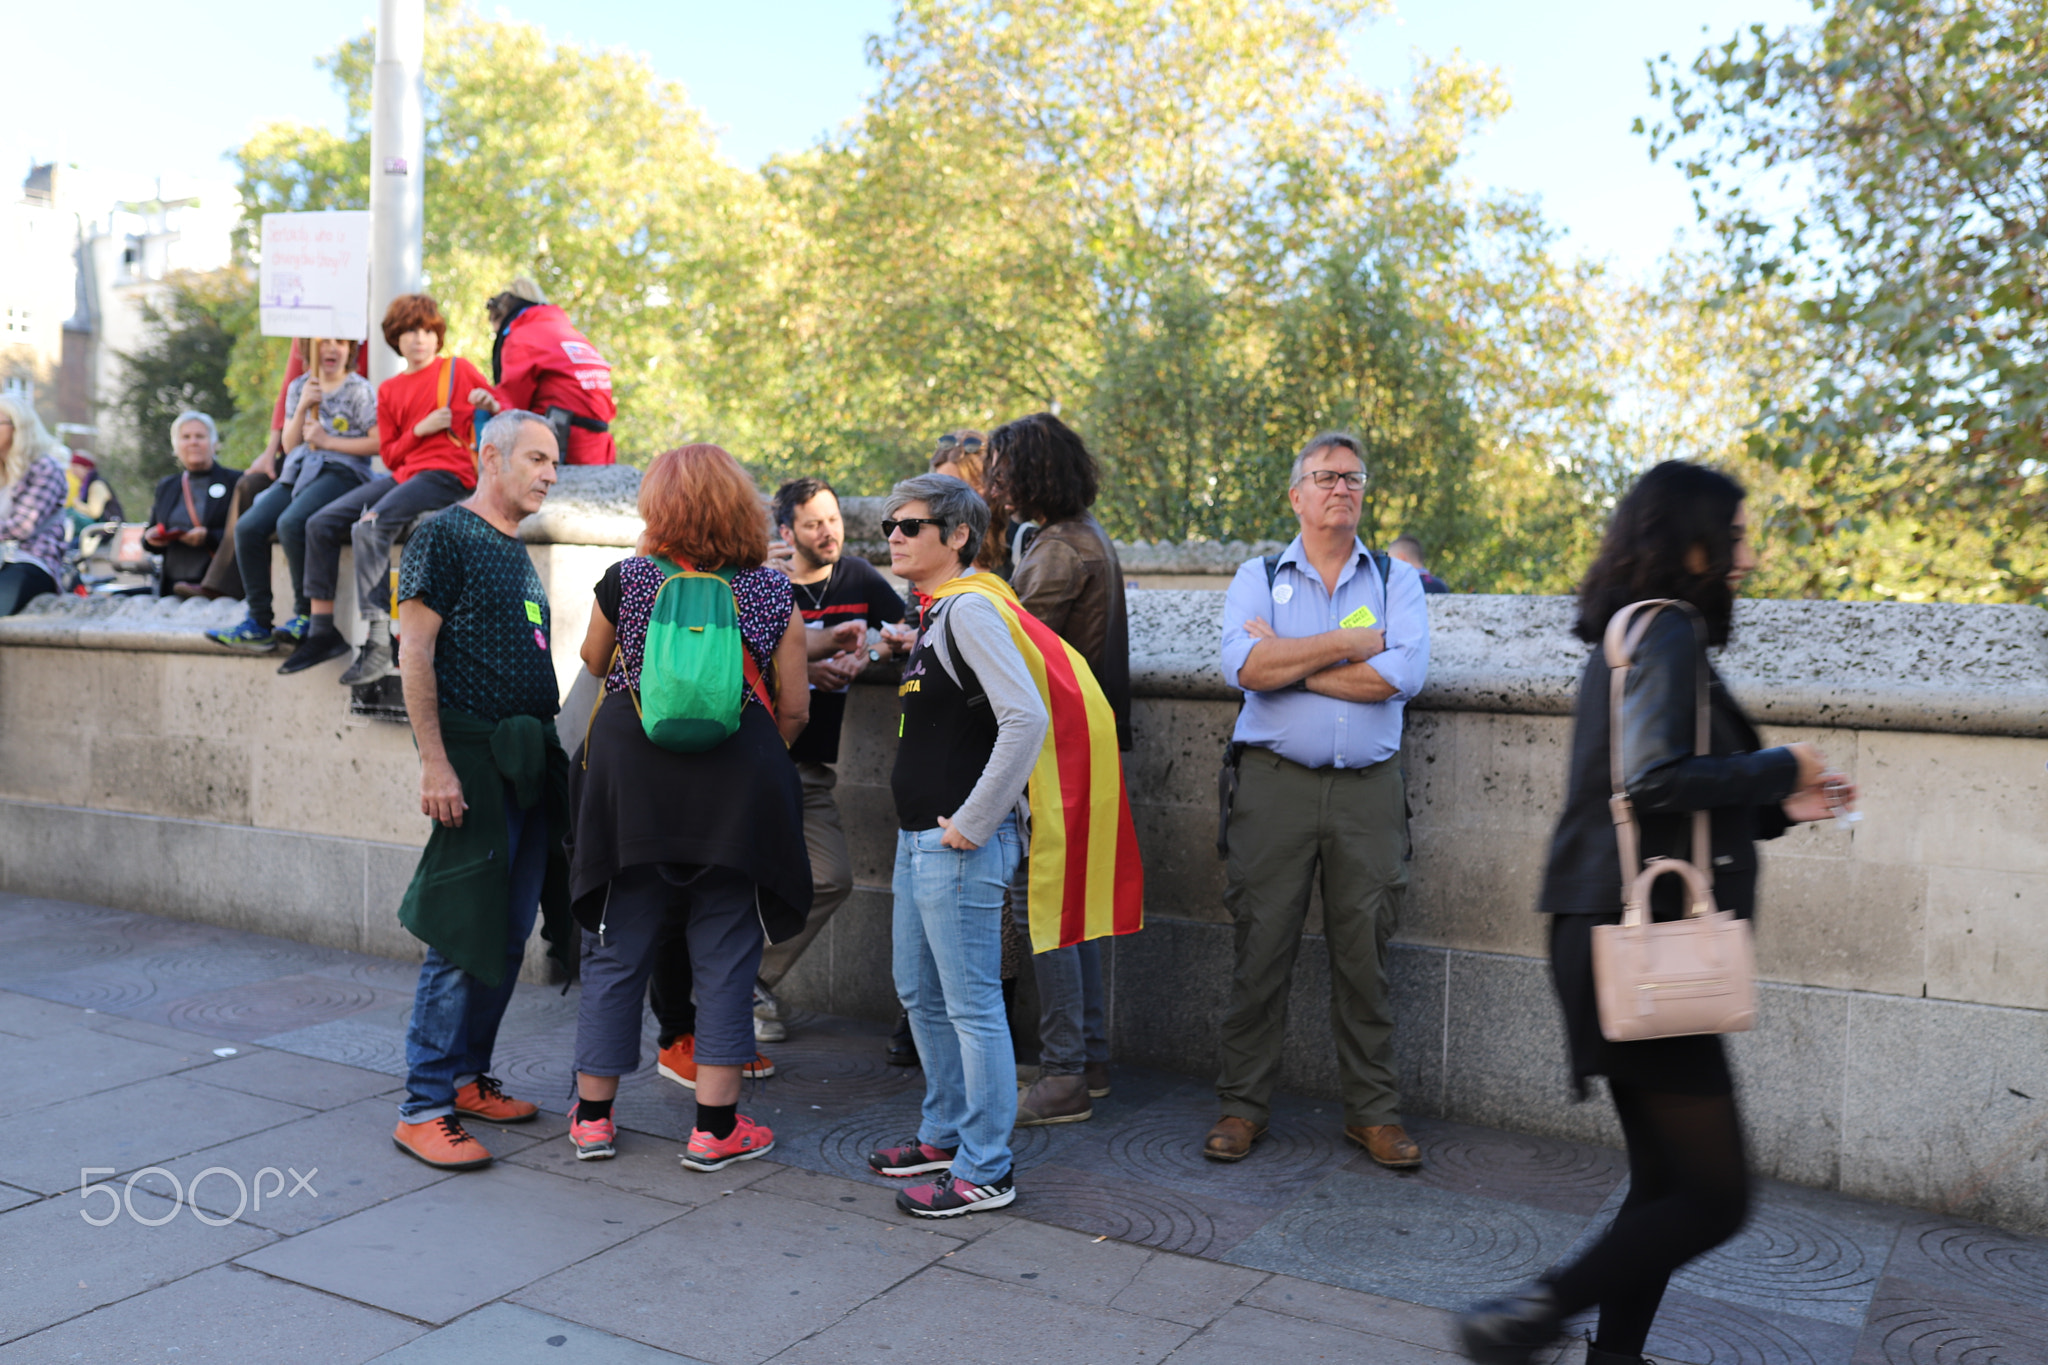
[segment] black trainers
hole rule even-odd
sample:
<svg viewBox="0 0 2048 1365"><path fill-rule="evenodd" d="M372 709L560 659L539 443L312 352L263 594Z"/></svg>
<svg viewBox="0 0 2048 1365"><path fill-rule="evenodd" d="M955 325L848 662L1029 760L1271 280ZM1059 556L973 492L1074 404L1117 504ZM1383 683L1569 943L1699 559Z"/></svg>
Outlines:
<svg viewBox="0 0 2048 1365"><path fill-rule="evenodd" d="M280 675L294 674L350 653L350 647L345 637L335 630L310 630L305 638L277 670Z"/></svg>
<svg viewBox="0 0 2048 1365"><path fill-rule="evenodd" d="M927 1219L942 1219L1004 1207L1015 1201L1016 1191L1011 1172L1007 1171L990 1182L978 1185L955 1177L949 1169L931 1184L911 1187L898 1193L895 1201L899 1210L913 1217Z"/></svg>
<svg viewBox="0 0 2048 1365"><path fill-rule="evenodd" d="M868 1164L875 1173L889 1177L900 1178L949 1169L958 1149L939 1149L914 1137L903 1145L878 1149L869 1155Z"/></svg>

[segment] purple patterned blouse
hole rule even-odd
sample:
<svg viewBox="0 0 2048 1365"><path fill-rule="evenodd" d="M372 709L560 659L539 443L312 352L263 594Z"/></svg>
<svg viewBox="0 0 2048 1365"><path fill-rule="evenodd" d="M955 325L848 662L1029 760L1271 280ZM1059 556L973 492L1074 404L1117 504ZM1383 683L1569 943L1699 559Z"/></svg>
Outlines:
<svg viewBox="0 0 2048 1365"><path fill-rule="evenodd" d="M12 489L0 489L0 541L14 542L14 556L38 564L55 579L62 577L64 526L62 507L68 492L65 471L54 457L44 456L33 460Z"/></svg>
<svg viewBox="0 0 2048 1365"><path fill-rule="evenodd" d="M654 601L667 575L651 558L635 556L609 567L594 589L597 605L614 624L620 649L618 659L604 681L607 693L637 689L643 659L647 626ZM762 567L738 572L733 581L740 635L758 667L766 674L775 649L789 627L795 602L788 577L777 570ZM744 704L760 705L751 688L743 688Z"/></svg>

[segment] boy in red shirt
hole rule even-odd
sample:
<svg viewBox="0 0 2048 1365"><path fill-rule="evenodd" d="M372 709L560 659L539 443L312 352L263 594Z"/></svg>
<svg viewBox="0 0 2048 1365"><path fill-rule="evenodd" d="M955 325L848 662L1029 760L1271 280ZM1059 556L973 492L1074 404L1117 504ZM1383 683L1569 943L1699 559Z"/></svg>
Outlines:
<svg viewBox="0 0 2048 1365"><path fill-rule="evenodd" d="M315 627L282 671L294 671L347 653L347 643L331 623L340 547L344 540L352 545L359 612L368 627L362 650L339 680L349 686L371 683L396 672L389 615L390 556L393 545L415 522L463 499L476 485L475 423L478 412L492 416L505 406L474 365L460 357L440 357L447 325L434 300L422 293L394 298L381 325L386 342L407 361L407 370L384 381L378 392L379 453L387 473L323 508L309 521L306 578Z"/></svg>

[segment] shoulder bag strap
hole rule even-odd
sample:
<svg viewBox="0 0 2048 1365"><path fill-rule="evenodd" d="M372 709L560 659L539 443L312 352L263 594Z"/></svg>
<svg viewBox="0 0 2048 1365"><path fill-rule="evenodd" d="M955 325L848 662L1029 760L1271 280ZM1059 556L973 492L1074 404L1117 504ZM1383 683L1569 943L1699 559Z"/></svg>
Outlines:
<svg viewBox="0 0 2048 1365"><path fill-rule="evenodd" d="M1661 609L1669 605L1685 611L1691 620L1699 647L1696 651L1695 755L1703 757L1710 753L1709 675L1706 663L1703 620L1688 604L1671 599L1654 599L1630 605L1611 618L1603 639L1603 651L1610 670L1610 810L1616 827L1624 896L1640 871L1639 828L1626 790L1622 742L1622 707L1627 675L1633 664L1634 652ZM1710 813L1702 809L1692 814L1692 862L1710 889L1712 882Z"/></svg>
<svg viewBox="0 0 2048 1365"><path fill-rule="evenodd" d="M204 523L198 512L192 492L190 471L181 473L181 482L184 504L193 529L204 529Z"/></svg>

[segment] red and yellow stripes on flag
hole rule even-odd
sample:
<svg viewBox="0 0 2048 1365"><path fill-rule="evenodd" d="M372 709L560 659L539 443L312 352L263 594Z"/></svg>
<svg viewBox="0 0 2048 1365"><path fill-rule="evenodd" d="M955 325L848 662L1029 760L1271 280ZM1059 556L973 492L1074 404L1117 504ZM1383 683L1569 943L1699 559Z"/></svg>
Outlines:
<svg viewBox="0 0 2048 1365"><path fill-rule="evenodd" d="M997 604L1036 684L1051 721L1027 789L1032 822L1028 869L1030 928L1033 953L1101 937L1136 932L1143 925L1143 874L1125 785L1113 711L1082 656L1057 633L1022 608L1011 586L997 575L983 572L952 579L932 594L936 599L974 592Z"/></svg>

